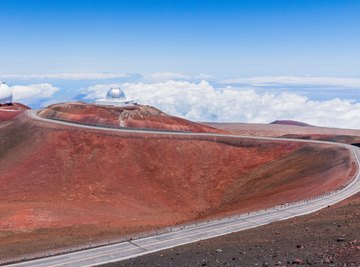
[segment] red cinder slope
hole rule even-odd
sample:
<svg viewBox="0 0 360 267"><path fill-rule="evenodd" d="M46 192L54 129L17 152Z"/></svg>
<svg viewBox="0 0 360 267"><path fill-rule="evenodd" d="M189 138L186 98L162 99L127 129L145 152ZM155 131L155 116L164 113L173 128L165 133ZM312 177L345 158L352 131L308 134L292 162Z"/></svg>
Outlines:
<svg viewBox="0 0 360 267"><path fill-rule="evenodd" d="M292 125L274 124L263 124L241 123L206 123L206 125L223 130L229 133L242 135L249 136L280 137L300 139L309 139L320 140L351 144L352 143L360 143L360 130L345 129L335 128L317 127L313 126L304 126L300 127Z"/></svg>
<svg viewBox="0 0 360 267"><path fill-rule="evenodd" d="M132 233L194 220L222 213L234 213L268 207L285 202L294 201L313 196L338 187L349 180L355 168L348 150L327 145L309 145L288 142L208 137L166 136L153 134L92 131L33 121L23 114L0 129L0 259L59 248L102 241Z"/></svg>
<svg viewBox="0 0 360 267"><path fill-rule="evenodd" d="M225 133L223 131L204 125L173 116L171 116L151 106L137 105L125 107L118 107L102 106L78 102L74 103L65 103L52 105L42 110L39 115L45 118L55 119L102 126L109 126L118 128L125 127L129 128L152 129L177 131L196 132L202 132Z"/></svg>
<svg viewBox="0 0 360 267"><path fill-rule="evenodd" d="M0 106L0 123L3 122L11 120L15 118L20 114L26 110L31 108L19 103L14 103L14 104L10 106L5 106L7 105Z"/></svg>

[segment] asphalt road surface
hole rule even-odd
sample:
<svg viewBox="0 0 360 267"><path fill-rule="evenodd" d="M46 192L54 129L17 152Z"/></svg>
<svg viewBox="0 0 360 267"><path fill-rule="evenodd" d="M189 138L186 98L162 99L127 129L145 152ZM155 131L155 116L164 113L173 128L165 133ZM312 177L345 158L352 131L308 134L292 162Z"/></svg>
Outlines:
<svg viewBox="0 0 360 267"><path fill-rule="evenodd" d="M210 238L228 234L264 225L273 222L311 213L339 202L359 192L360 192L360 176L359 172L360 158L360 149L349 145L321 141L278 138L266 138L219 134L148 131L142 131L140 133L147 134L180 135L243 138L292 142L316 143L323 144L330 144L345 147L353 152L355 161L357 162L357 171L352 181L342 189L296 203L289 203L269 209L253 213L235 216L228 218L174 228L170 232L120 243L50 257L8 265L18 267L22 266L31 267L50 266L55 267L62 266L92 266L119 261L170 248ZM30 110L26 113L33 119L50 123L54 123L66 126L106 131L140 132L136 130L112 129L51 120L38 117L35 111Z"/></svg>

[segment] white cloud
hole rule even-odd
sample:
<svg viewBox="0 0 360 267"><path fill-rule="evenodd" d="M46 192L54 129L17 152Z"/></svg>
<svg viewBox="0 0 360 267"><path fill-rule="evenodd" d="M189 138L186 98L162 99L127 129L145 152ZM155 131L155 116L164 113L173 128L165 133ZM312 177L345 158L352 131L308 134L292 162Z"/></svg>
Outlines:
<svg viewBox="0 0 360 267"><path fill-rule="evenodd" d="M296 76L258 76L260 77L242 78L238 78L225 80L224 82L230 84L239 83L248 84L254 86L276 86L280 85L287 86L318 86L335 87L352 88L356 88L360 89L360 78L356 77L316 77L306 76L302 77Z"/></svg>
<svg viewBox="0 0 360 267"><path fill-rule="evenodd" d="M194 76L195 80L196 79L206 80L213 79L213 76L209 74L201 73L199 74Z"/></svg>
<svg viewBox="0 0 360 267"><path fill-rule="evenodd" d="M230 87L216 89L208 82L204 80L197 83L185 81L172 81L165 82L145 83L101 84L90 87L85 90L89 99L99 98L104 97L108 89L113 86L121 86L126 94L128 98L136 99L142 104L148 104L156 107L171 115L184 117L191 120L200 121L237 122L262 123L268 123L278 119L287 119L300 121L315 125L322 126L348 128L360 128L360 104L349 100L342 100L337 98L326 101L314 101L304 96L299 95L295 93L259 93L252 89L243 89L241 90Z"/></svg>
<svg viewBox="0 0 360 267"><path fill-rule="evenodd" d="M189 75L181 73L173 72L158 72L160 73L156 73L144 74L142 79L148 82L163 82L173 80L197 80L212 79L212 76L208 74L201 73L196 75Z"/></svg>
<svg viewBox="0 0 360 267"><path fill-rule="evenodd" d="M0 79L6 80L7 79L39 80L51 79L58 80L97 80L118 79L122 79L124 78L141 80L149 82L156 82L174 80L190 80L211 79L213 76L206 74L202 73L195 75L189 75L181 73L175 72L158 72L156 73L137 74L117 73L61 73L39 74L0 74Z"/></svg>
<svg viewBox="0 0 360 267"><path fill-rule="evenodd" d="M17 74L8 74L0 75L0 78L5 79L50 79L71 80L100 80L109 79L126 78L131 76L129 74L121 73L57 73L55 74L23 74L25 75Z"/></svg>
<svg viewBox="0 0 360 267"><path fill-rule="evenodd" d="M121 87L121 84L119 83L112 83L110 84L98 84L90 87L84 90L82 90L86 95L85 99L96 99L103 98L107 95L106 94L110 88Z"/></svg>
<svg viewBox="0 0 360 267"><path fill-rule="evenodd" d="M59 89L48 83L40 83L42 84L21 85L16 85L11 87L15 101L24 100L28 102L33 99L43 99L52 97Z"/></svg>
<svg viewBox="0 0 360 267"><path fill-rule="evenodd" d="M156 73L144 74L143 77L145 80L154 81L160 81L175 80L179 80L188 79L191 77L189 76L181 73L167 72L158 72L160 73Z"/></svg>

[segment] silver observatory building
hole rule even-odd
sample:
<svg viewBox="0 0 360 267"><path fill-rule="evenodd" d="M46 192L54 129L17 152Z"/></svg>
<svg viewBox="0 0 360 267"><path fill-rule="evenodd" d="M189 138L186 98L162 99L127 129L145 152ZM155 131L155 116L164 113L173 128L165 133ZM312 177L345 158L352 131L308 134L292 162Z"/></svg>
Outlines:
<svg viewBox="0 0 360 267"><path fill-rule="evenodd" d="M95 100L95 104L98 105L112 106L119 107L135 105L136 104L135 100L126 98L125 94L121 88L117 87L118 88L112 88L107 92L106 97L107 98Z"/></svg>

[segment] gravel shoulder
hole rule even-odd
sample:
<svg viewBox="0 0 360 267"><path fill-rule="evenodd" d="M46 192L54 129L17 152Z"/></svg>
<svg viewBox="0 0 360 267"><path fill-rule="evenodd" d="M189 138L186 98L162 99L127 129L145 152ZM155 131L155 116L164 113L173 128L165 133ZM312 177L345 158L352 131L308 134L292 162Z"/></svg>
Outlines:
<svg viewBox="0 0 360 267"><path fill-rule="evenodd" d="M353 197L334 206L326 208L316 213L291 219L244 231L175 248L113 264L105 265L108 267L119 266L295 266L299 265L308 266L360 266L360 193Z"/></svg>

